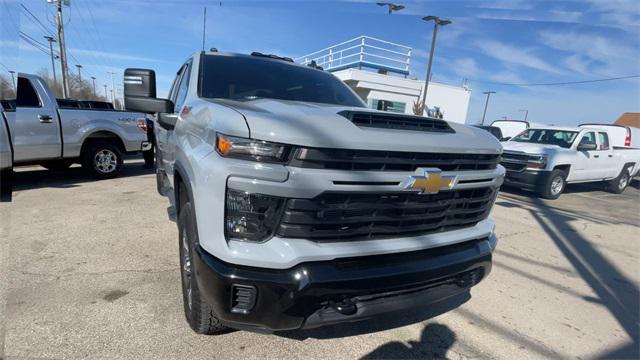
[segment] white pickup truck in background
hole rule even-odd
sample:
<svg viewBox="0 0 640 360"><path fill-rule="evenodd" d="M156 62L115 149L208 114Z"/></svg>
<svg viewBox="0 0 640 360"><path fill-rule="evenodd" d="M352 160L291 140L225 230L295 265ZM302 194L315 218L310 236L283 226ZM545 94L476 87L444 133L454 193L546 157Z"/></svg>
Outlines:
<svg viewBox="0 0 640 360"><path fill-rule="evenodd" d="M115 177L120 172L123 162L123 154L150 150L152 142L148 141L146 116L142 113L88 108L65 108L60 106L44 80L38 76L20 73L18 77L18 90L16 102L16 111L6 119L6 126L10 134L9 144L13 149L12 166L39 164L49 169L64 169L78 161L90 174L99 179Z"/></svg>
<svg viewBox="0 0 640 360"><path fill-rule="evenodd" d="M606 130L609 134L611 144L615 149L620 148L629 148L640 149L640 128L613 124L582 124L578 127Z"/></svg>
<svg viewBox="0 0 640 360"><path fill-rule="evenodd" d="M614 147L608 130L603 127L596 128L586 127L566 128L552 127L530 128L502 144L504 150L501 163L506 169L505 185L515 186L536 191L544 198L555 199L561 195L567 183L604 182L608 190L618 194L623 192L633 176L637 175L640 168L640 149Z"/></svg>

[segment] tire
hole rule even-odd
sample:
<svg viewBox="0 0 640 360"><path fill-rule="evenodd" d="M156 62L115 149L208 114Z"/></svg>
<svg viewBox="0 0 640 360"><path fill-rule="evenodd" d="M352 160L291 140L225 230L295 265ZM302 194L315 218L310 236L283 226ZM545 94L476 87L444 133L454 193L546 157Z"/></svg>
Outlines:
<svg viewBox="0 0 640 360"><path fill-rule="evenodd" d="M607 190L611 192L616 194L620 194L624 191L631 181L630 172L629 167L623 169L619 175L614 179L607 182Z"/></svg>
<svg viewBox="0 0 640 360"><path fill-rule="evenodd" d="M104 141L96 141L87 145L87 146L82 155L82 166L89 174L98 179L106 179L116 177L122 169L123 163L123 157L119 147L110 142Z"/></svg>
<svg viewBox="0 0 640 360"><path fill-rule="evenodd" d="M60 171L68 169L73 163L72 161L66 160L54 160L56 161L51 161L40 163L41 166L51 171Z"/></svg>
<svg viewBox="0 0 640 360"><path fill-rule="evenodd" d="M567 174L562 170L556 169L551 172L551 174L545 182L541 187L539 191L539 195L543 198L552 200L556 199L561 195L564 190L566 186L566 178Z"/></svg>
<svg viewBox="0 0 640 360"><path fill-rule="evenodd" d="M0 202L12 202L13 180L13 168L8 168L0 171Z"/></svg>
<svg viewBox="0 0 640 360"><path fill-rule="evenodd" d="M145 164L144 166L147 168L153 168L155 163L155 156L153 146L151 149L147 151L143 151L143 157Z"/></svg>
<svg viewBox="0 0 640 360"><path fill-rule="evenodd" d="M198 288L197 282L194 276L193 262L194 248L198 243L195 219L191 203L187 200L180 208L180 212L178 221L179 239L180 267L184 310L186 319L193 331L199 334L211 335L225 332L228 328L222 324L215 314L212 308L203 297Z"/></svg>

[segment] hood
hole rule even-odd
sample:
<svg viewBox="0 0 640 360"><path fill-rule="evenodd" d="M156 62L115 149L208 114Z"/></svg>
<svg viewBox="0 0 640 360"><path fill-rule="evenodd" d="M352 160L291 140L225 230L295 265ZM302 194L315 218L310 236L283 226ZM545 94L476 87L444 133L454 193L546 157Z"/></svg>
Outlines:
<svg viewBox="0 0 640 360"><path fill-rule="evenodd" d="M207 101L233 108L244 116L247 122L251 138L310 147L397 151L427 152L478 153L488 153L495 154L501 152L501 146L497 139L486 131L453 123L449 123L456 133L447 133L362 127L356 126L348 119L337 113L346 110L365 112L379 112L371 109L324 104L270 99L261 99L250 101L238 101L214 99Z"/></svg>
<svg viewBox="0 0 640 360"><path fill-rule="evenodd" d="M504 151L508 151L521 152L529 154L548 154L548 153L560 151L565 149L556 145L529 143L511 141L507 141L502 143Z"/></svg>

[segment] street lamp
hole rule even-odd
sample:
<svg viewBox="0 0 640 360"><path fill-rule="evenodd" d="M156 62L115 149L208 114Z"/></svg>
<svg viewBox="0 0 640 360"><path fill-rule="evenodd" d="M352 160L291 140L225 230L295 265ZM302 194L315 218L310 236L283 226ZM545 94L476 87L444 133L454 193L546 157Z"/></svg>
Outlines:
<svg viewBox="0 0 640 360"><path fill-rule="evenodd" d="M391 3L385 2L378 2L377 5L380 6L387 6L388 8L388 14L392 14L393 11L398 11L404 9L405 7L404 5Z"/></svg>
<svg viewBox="0 0 640 360"><path fill-rule="evenodd" d="M44 36L44 37L49 43L51 60L52 70L54 85L57 89L57 83L55 67L55 58L57 58L57 55L54 55L53 50L53 43L57 41L51 36Z"/></svg>
<svg viewBox="0 0 640 360"><path fill-rule="evenodd" d="M104 94L106 95L104 95L106 100L108 101L107 86L106 84L102 85L104 86Z"/></svg>
<svg viewBox="0 0 640 360"><path fill-rule="evenodd" d="M79 82L81 87L82 80L81 75L81 71L82 65L78 64L74 65L78 68Z"/></svg>
<svg viewBox="0 0 640 360"><path fill-rule="evenodd" d="M483 116L481 121L481 125L484 125L485 118L488 105L489 99L491 94L495 94L495 91L488 91L482 93L487 95Z"/></svg>
<svg viewBox="0 0 640 360"><path fill-rule="evenodd" d="M431 74L432 63L434 54L437 32L439 26L444 26L452 23L447 19L442 19L436 16L426 16L422 18L425 21L434 21L434 27L430 52L426 77L425 83L425 87L421 103L421 112L423 113L426 106L426 97L428 89L428 85L430 80Z"/></svg>
<svg viewBox="0 0 640 360"><path fill-rule="evenodd" d="M93 85L93 94L95 98L96 96L96 86L95 82L96 78L95 76L91 76L92 81Z"/></svg>
<svg viewBox="0 0 640 360"><path fill-rule="evenodd" d="M527 121L528 113L528 109L522 109L518 110L521 112L525 112L524 122L525 121Z"/></svg>

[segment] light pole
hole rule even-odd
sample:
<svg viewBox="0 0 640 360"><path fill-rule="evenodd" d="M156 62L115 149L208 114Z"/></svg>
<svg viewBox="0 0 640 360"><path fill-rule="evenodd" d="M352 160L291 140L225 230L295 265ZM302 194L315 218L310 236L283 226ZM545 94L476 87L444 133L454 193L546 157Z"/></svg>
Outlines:
<svg viewBox="0 0 640 360"><path fill-rule="evenodd" d="M13 87L16 95L17 97L17 88L15 80L15 71L11 70L9 70L9 72L11 75Z"/></svg>
<svg viewBox="0 0 640 360"><path fill-rule="evenodd" d="M55 67L53 48L53 43L57 41L51 36L44 36L45 39L49 42L52 70L54 85L57 89L57 81Z"/></svg>
<svg viewBox="0 0 640 360"><path fill-rule="evenodd" d="M112 102L114 105L115 108L115 72L106 72L111 75L112 85L111 93L112 97Z"/></svg>
<svg viewBox="0 0 640 360"><path fill-rule="evenodd" d="M83 85L82 84L81 71L82 65L78 64L74 65L78 68L79 84L80 84L79 86Z"/></svg>
<svg viewBox="0 0 640 360"><path fill-rule="evenodd" d="M525 113L524 121L527 121L528 113L528 109L522 109L518 111L522 112L526 112Z"/></svg>
<svg viewBox="0 0 640 360"><path fill-rule="evenodd" d="M92 81L93 85L93 94L95 98L96 95L96 86L95 82L96 78L95 76L91 76Z"/></svg>
<svg viewBox="0 0 640 360"><path fill-rule="evenodd" d="M442 19L436 16L426 16L422 18L425 21L434 21L434 28L432 36L432 40L429 58L424 91L421 103L421 113L423 114L426 107L426 97L428 89L428 85L430 80L431 74L432 63L435 49L436 40L438 27L447 25L451 23L451 21L447 19Z"/></svg>
<svg viewBox="0 0 640 360"><path fill-rule="evenodd" d="M379 6L387 6L388 10L388 14L392 14L393 11L398 11L404 9L405 7L404 5L392 3L384 2L377 2L379 3L375 3Z"/></svg>
<svg viewBox="0 0 640 360"><path fill-rule="evenodd" d="M105 100L109 101L108 100L107 85L105 84L103 85L104 87Z"/></svg>
<svg viewBox="0 0 640 360"><path fill-rule="evenodd" d="M484 125L485 118L488 105L489 99L491 94L495 94L495 91L488 91L482 93L487 95L483 116L481 121L481 125Z"/></svg>

